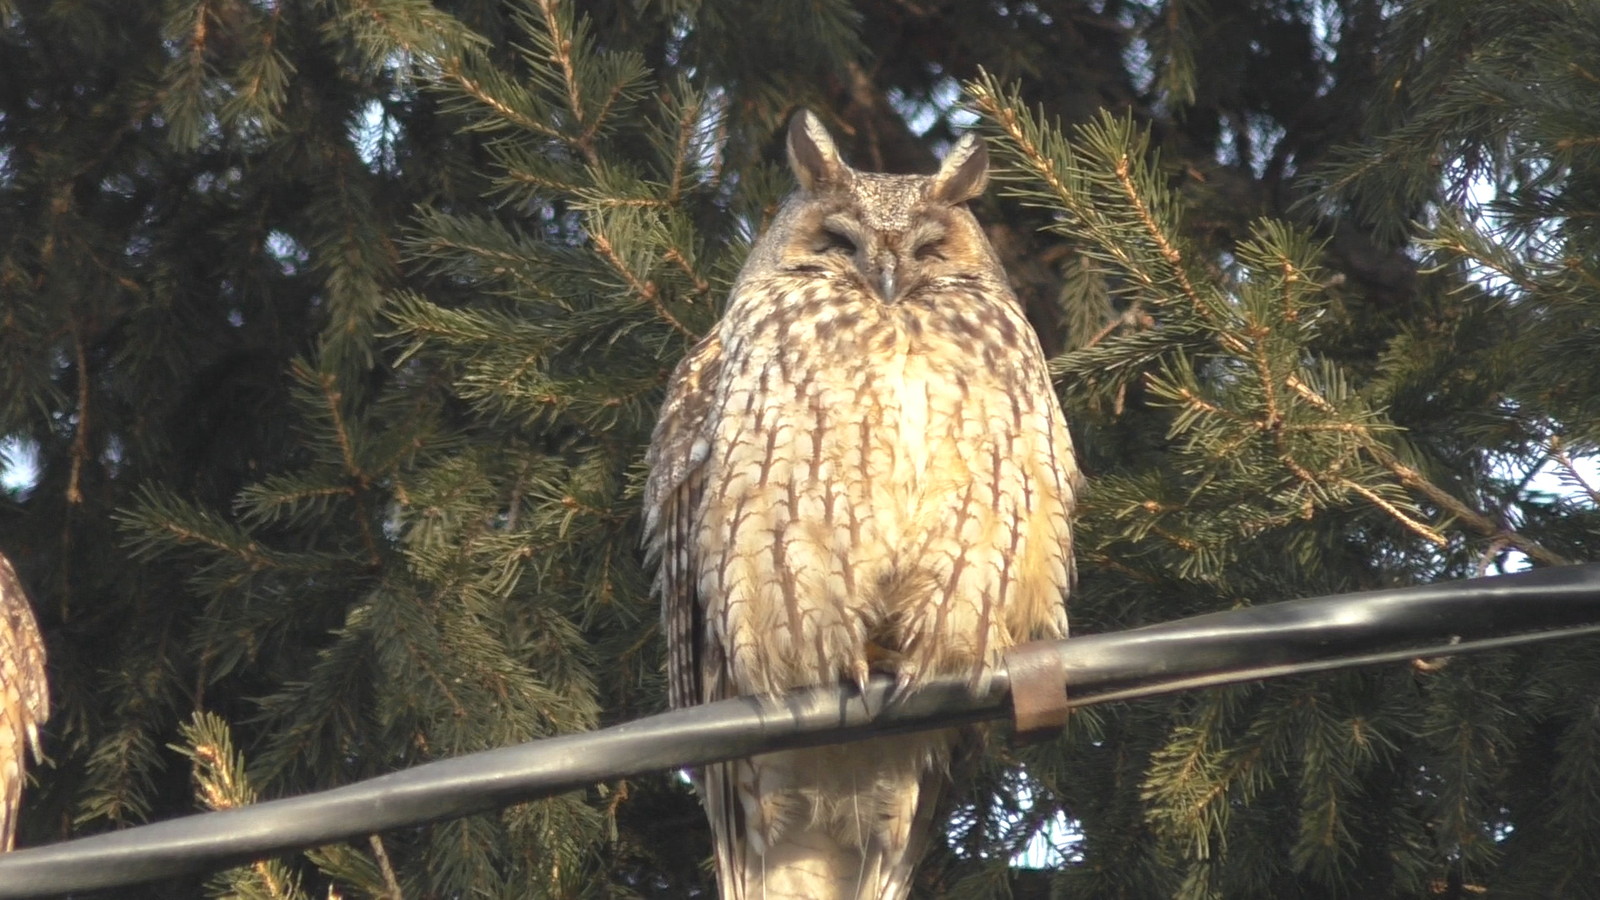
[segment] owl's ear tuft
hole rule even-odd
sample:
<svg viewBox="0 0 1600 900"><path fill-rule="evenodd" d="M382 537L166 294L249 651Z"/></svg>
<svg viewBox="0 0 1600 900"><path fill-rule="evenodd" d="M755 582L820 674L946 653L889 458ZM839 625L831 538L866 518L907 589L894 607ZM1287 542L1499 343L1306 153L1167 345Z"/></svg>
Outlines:
<svg viewBox="0 0 1600 900"><path fill-rule="evenodd" d="M808 110L800 109L791 119L788 130L787 147L791 170L803 189L810 191L842 182L848 171L830 134L817 116Z"/></svg>
<svg viewBox="0 0 1600 900"><path fill-rule="evenodd" d="M951 204L965 202L981 195L986 188L989 172L989 160L986 147L982 140L973 134L967 134L960 139L943 160L939 170L933 177L929 192L931 199Z"/></svg>

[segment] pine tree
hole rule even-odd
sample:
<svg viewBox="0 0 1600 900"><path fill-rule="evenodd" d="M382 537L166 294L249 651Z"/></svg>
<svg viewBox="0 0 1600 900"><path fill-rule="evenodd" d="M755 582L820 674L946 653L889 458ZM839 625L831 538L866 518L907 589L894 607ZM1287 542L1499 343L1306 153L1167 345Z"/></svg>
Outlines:
<svg viewBox="0 0 1600 900"><path fill-rule="evenodd" d="M37 475L0 503L0 541L41 603L57 710L23 830L24 845L336 785L446 756L610 724L662 708L661 639L638 544L642 452L671 366L712 323L749 244L786 190L779 126L798 104L821 111L861 167L924 172L959 129L979 127L1004 170L979 211L1042 335L1092 488L1079 520L1081 585L1070 606L1076 632L1123 628L1231 606L1589 559L1600 498L1582 462L1600 452L1594 344L1597 10L1569 0L1423 0L1395 10L1375 0L1118 0L619 3L179 0L161 5L0 0L0 436ZM921 873L924 896L1263 897L1589 896L1600 866L1595 653L1576 643L1522 653L1324 675L1084 711L1055 742L994 749ZM705 822L686 784L668 772L118 896L707 896ZM1041 835L1059 841L1046 872L1014 862ZM1530 485L1541 467L1568 480L1560 497Z"/></svg>

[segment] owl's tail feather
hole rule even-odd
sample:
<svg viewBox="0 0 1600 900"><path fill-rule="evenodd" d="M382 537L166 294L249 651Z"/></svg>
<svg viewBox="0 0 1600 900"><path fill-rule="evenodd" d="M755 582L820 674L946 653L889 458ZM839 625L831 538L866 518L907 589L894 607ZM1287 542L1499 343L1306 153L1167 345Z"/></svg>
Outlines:
<svg viewBox="0 0 1600 900"><path fill-rule="evenodd" d="M857 881L863 871L861 853L854 848L845 846L819 829L805 828L787 834L745 871L745 890L752 900L763 897L767 900L855 900L876 895L857 892Z"/></svg>
<svg viewBox="0 0 1600 900"><path fill-rule="evenodd" d="M6 852L12 849L16 826L16 818L25 776L23 766L25 749L20 727L15 727L18 723L5 721L4 711L0 709L0 852Z"/></svg>
<svg viewBox="0 0 1600 900"><path fill-rule="evenodd" d="M897 900L909 897L912 878L916 867L928 849L928 843L935 833L937 811L950 775L941 764L932 768L922 775L918 801L906 844L883 876L882 883L893 888L882 895Z"/></svg>
<svg viewBox="0 0 1600 900"><path fill-rule="evenodd" d="M747 846L744 837L744 817L738 798L733 769L738 763L723 763L706 766L696 774L695 782L711 825L719 897L723 900L746 900L743 888L743 879L737 876L746 868Z"/></svg>
<svg viewBox="0 0 1600 900"><path fill-rule="evenodd" d="M914 736L879 739L848 747L784 752L705 767L700 783L713 830L721 900L905 900L912 875L933 831L935 811L946 778L945 751L949 736Z"/></svg>

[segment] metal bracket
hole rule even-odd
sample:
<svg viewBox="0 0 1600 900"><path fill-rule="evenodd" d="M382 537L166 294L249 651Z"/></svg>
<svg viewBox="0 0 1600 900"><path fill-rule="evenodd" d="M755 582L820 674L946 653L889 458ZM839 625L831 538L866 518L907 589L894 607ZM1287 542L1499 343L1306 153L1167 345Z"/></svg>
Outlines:
<svg viewBox="0 0 1600 900"><path fill-rule="evenodd" d="M1065 686L1066 669L1056 641L1036 641L1013 647L1004 656L1009 679L1014 728L1018 737L1026 741L1047 738L1065 726L1070 710Z"/></svg>

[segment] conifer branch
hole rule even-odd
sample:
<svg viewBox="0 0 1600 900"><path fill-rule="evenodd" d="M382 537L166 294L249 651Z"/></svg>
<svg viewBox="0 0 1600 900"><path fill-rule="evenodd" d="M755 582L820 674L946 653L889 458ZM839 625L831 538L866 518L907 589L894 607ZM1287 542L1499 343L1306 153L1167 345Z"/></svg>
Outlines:
<svg viewBox="0 0 1600 900"><path fill-rule="evenodd" d="M1271 434L1279 461L1305 485L1316 491L1325 479L1299 462L1287 439L1288 434L1347 433L1406 488L1422 495L1471 529L1495 540L1505 540L1547 566L1563 561L1530 538L1498 526L1400 462L1375 438L1370 425L1350 421L1340 410L1297 377L1278 374L1265 342L1275 331L1272 322L1254 321L1241 335L1223 325L1188 272L1183 253L1145 193L1144 183L1134 172L1135 161L1127 150L1117 151L1118 138L1111 132L1084 132L1084 137L1099 162L1106 165L1120 197L1101 201L1085 194L1070 178L1095 185L1095 169L1078 171L1073 149L1018 108L1016 99L1001 96L987 77L969 85L976 107L1000 128L1014 154L1050 194L1046 205L1068 214L1075 235L1080 231L1152 296L1160 298L1163 278L1146 269L1146 263L1157 260L1168 269L1182 309L1204 319L1204 330L1223 350L1256 369L1261 417L1234 415L1179 384L1158 386L1189 408ZM1248 266L1275 266L1277 313L1286 327L1299 322L1298 299L1305 278L1291 253L1274 249L1293 237L1270 223L1264 227L1265 238L1239 247ZM1435 547L1449 545L1443 534L1352 477L1338 476L1329 482L1362 498ZM1137 259L1115 236L1114 211L1100 210L1101 202L1125 208L1155 254L1152 260ZM1334 422L1292 422L1276 390L1283 384ZM1223 458L1243 445L1243 434L1207 450L1215 458ZM1116 331L1123 319L1104 325L1079 352L1094 348ZM1492 269L1511 276L1505 267L1486 262Z"/></svg>
<svg viewBox="0 0 1600 900"><path fill-rule="evenodd" d="M694 269L681 251L676 247L669 247L663 255L664 259L675 264L691 281L695 293L703 296L709 294L712 289L710 284Z"/></svg>
<svg viewBox="0 0 1600 900"><path fill-rule="evenodd" d="M193 26L187 48L189 53L198 60L203 58L206 45L207 25L206 21L210 13L209 4L203 0L195 5Z"/></svg>
<svg viewBox="0 0 1600 900"><path fill-rule="evenodd" d="M567 137L558 130L537 119L531 118L492 94L481 81L468 76L463 69L459 58L451 58L441 66L441 73L468 95L491 110L506 121L522 129L547 137L565 141Z"/></svg>
<svg viewBox="0 0 1600 900"><path fill-rule="evenodd" d="M1503 541L1545 565L1557 566L1571 563L1533 540L1511 529L1503 528L1434 484L1413 468L1403 463L1378 441L1368 428L1356 425L1353 430L1361 438L1361 446L1381 465L1388 470L1405 486L1419 492L1452 516L1464 522L1481 535L1496 541ZM1442 547L1446 542L1436 532L1404 516L1392 507L1352 482L1350 487L1401 520L1410 529ZM1298 377L1291 375L1284 380L1288 387L1318 408L1331 414L1336 411L1334 406Z"/></svg>
<svg viewBox="0 0 1600 900"><path fill-rule="evenodd" d="M458 18L431 4L386 0L344 0L363 14L359 17L347 16L355 26L353 36L357 45L366 50L370 66L386 65L398 52L414 62L431 64L481 46L487 42Z"/></svg>
<svg viewBox="0 0 1600 900"><path fill-rule="evenodd" d="M1548 549L1538 542L1512 529L1500 527L1487 517L1468 506L1431 482L1414 469L1399 461L1386 449L1374 442L1368 442L1367 449L1377 460L1395 474L1403 484L1421 493L1453 516L1465 522L1481 535L1496 540L1502 540L1543 564L1549 566L1570 565L1570 561Z"/></svg>
<svg viewBox="0 0 1600 900"><path fill-rule="evenodd" d="M1220 406L1207 400L1186 386L1179 386L1175 393L1188 406L1214 416L1261 431L1271 430L1270 416L1267 420L1259 420Z"/></svg>
<svg viewBox="0 0 1600 900"><path fill-rule="evenodd" d="M1102 163L1110 163L1110 179L1156 257L1136 256L1129 248L1127 224L1110 216L1090 193L1072 182L1082 178L1093 184L1098 176L1093 171L1077 172L1078 163L1074 151L1051 130L1018 108L1018 101L999 92L988 73L966 85L976 109L999 126L1011 149L1047 188L1051 199L1104 255L1115 261L1125 275L1141 285L1149 296L1161 299L1168 295L1162 284L1170 276L1187 308L1210 325L1210 336L1228 351L1245 358L1251 355L1243 342L1224 327L1191 278L1179 243L1169 232L1169 223L1162 222L1135 170L1140 164L1123 147L1111 148L1120 123L1106 114L1093 134L1086 125L1083 133ZM1171 273L1164 277L1150 268L1155 258Z"/></svg>
<svg viewBox="0 0 1600 900"><path fill-rule="evenodd" d="M1358 494L1397 520L1405 527L1436 546L1443 548L1448 546L1448 540L1437 532L1403 512L1373 491L1349 479L1340 479L1340 484Z"/></svg>
<svg viewBox="0 0 1600 900"><path fill-rule="evenodd" d="M547 29L552 58L560 67L567 94L568 107L581 131L577 136L563 135L564 139L577 148L591 167L599 167L600 161L594 146L594 137L599 124L605 119L603 115L596 115L592 121L586 121L582 94L572 55L573 45L572 35L561 29L559 0L537 0ZM616 99L614 94L605 101L606 108Z"/></svg>
<svg viewBox="0 0 1600 900"><path fill-rule="evenodd" d="M1487 253L1481 252L1458 237L1454 239L1432 240L1426 242L1435 248L1455 254L1460 259L1467 260L1512 283L1531 296L1540 294L1545 287L1522 271L1503 264Z"/></svg>
<svg viewBox="0 0 1600 900"><path fill-rule="evenodd" d="M684 103L679 113L674 156L665 200L669 204L675 204L680 200L684 178L688 165L689 152L695 132L696 121L701 109L699 103Z"/></svg>
<svg viewBox="0 0 1600 900"><path fill-rule="evenodd" d="M284 4L272 4L269 15L270 26L262 30L259 53L262 64L254 69L239 99L244 106L258 106L260 100L281 102L283 67L277 63L279 56L275 47Z"/></svg>
<svg viewBox="0 0 1600 900"><path fill-rule="evenodd" d="M345 471L351 476L364 483L367 477L357 460L348 424L342 408L343 396L337 385L337 378L333 373L313 371L298 361L295 366L302 378L312 381L318 388L324 404L324 410L332 426L331 430L340 454Z"/></svg>
<svg viewBox="0 0 1600 900"><path fill-rule="evenodd" d="M195 544L222 551L239 558L250 570L258 570L270 567L274 563L254 541L242 545L220 540L209 534L172 523L165 526L164 530L179 544Z"/></svg>
<svg viewBox="0 0 1600 900"><path fill-rule="evenodd" d="M1155 219L1140 189L1130 176L1130 158L1124 153L1116 161L1114 172L1129 205L1137 214L1142 225L1164 260L1169 264L1179 283L1182 293L1194 310L1204 315L1208 311L1188 276L1182 255L1176 248L1162 227ZM1244 348L1235 339L1229 346L1237 352L1244 354ZM1232 336L1219 331L1219 336L1227 340Z"/></svg>
<svg viewBox="0 0 1600 900"><path fill-rule="evenodd" d="M605 234L596 229L591 231L590 237L602 256L618 274L624 278L632 292L651 306L661 318L682 335L692 341L697 341L700 337L683 325L665 306L661 301L659 288L653 280L640 280L628 267Z"/></svg>
<svg viewBox="0 0 1600 900"><path fill-rule="evenodd" d="M293 482L278 484L267 482L251 486L241 496L252 506L292 507L303 505L308 502L336 497L354 498L357 492L355 488L347 483L327 485L306 484L298 480Z"/></svg>
<svg viewBox="0 0 1600 900"><path fill-rule="evenodd" d="M977 110L998 124L1004 133L1029 162L1035 176L1045 184L1064 208L1087 220L1089 211L1082 203L1076 190L1067 186L1049 154L1036 144L1017 112L1005 98L995 92L987 81L980 80L967 85Z"/></svg>
<svg viewBox="0 0 1600 900"><path fill-rule="evenodd" d="M219 716L198 710L189 722L179 727L186 744L172 746L192 761L196 795L206 809L218 811L253 805L258 798L245 774L243 757L234 751L228 726ZM218 877L235 894L254 893L247 882L253 882L270 900L307 900L292 872L279 859L260 859Z"/></svg>
<svg viewBox="0 0 1600 900"><path fill-rule="evenodd" d="M1168 529L1158 526L1151 526L1150 532L1182 550L1188 553L1196 553L1201 549L1201 545L1197 542Z"/></svg>
<svg viewBox="0 0 1600 900"><path fill-rule="evenodd" d="M572 195L581 195L586 189L586 185L575 182L559 180L518 167L512 167L507 169L504 176L508 181L534 188Z"/></svg>
<svg viewBox="0 0 1600 900"><path fill-rule="evenodd" d="M594 196L593 188L579 187L572 192L583 199L586 205L596 209L637 209L662 210L670 208L671 204L662 198L650 197L628 197Z"/></svg>

